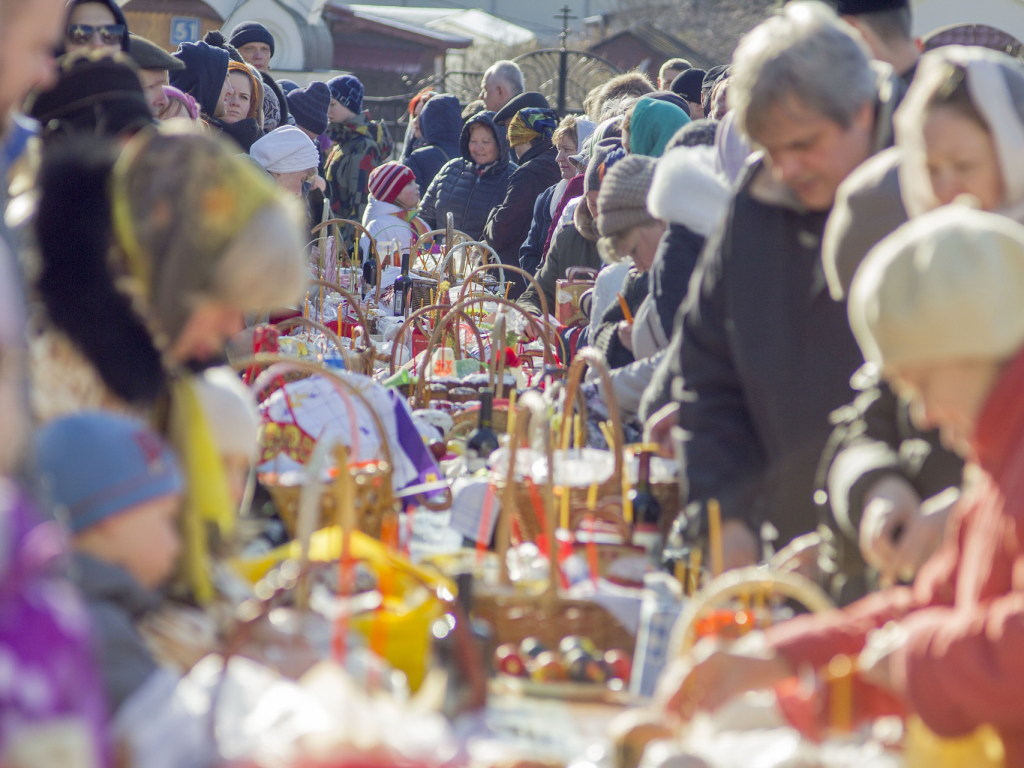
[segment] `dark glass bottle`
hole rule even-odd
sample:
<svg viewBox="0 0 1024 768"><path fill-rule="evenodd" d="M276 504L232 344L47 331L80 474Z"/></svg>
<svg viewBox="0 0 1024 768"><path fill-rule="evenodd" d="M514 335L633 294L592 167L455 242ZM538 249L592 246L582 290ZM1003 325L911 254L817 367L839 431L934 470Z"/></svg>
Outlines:
<svg viewBox="0 0 1024 768"><path fill-rule="evenodd" d="M493 413L493 392L488 391L480 394L480 413L478 427L469 438L466 445L466 458L471 472L484 467L488 458L499 447L498 436L492 427Z"/></svg>
<svg viewBox="0 0 1024 768"><path fill-rule="evenodd" d="M401 258L401 273L394 283L394 316L404 316L408 308L409 300L411 293L412 281L409 276L410 264L410 257L408 252L404 252Z"/></svg>
<svg viewBox="0 0 1024 768"><path fill-rule="evenodd" d="M661 510L658 502L653 493L650 478L650 471L653 452L649 446L644 446L639 453L639 463L638 480L628 494L633 513L633 543L643 547L655 563L660 566L663 544L660 525Z"/></svg>

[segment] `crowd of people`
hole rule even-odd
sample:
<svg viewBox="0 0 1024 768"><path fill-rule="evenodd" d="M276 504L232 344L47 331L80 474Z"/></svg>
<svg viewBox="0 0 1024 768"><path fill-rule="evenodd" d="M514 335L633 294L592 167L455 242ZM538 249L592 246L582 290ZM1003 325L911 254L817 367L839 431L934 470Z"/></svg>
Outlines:
<svg viewBox="0 0 1024 768"><path fill-rule="evenodd" d="M300 86L270 74L277 41L263 24L250 21L168 51L133 33L115 0L0 0L0 107L5 219L0 225L0 660L0 765L111 765L140 693L167 685L166 655L185 667L208 650L202 631L185 640L160 632L168 593L203 608L228 578L203 558L230 535L258 447L254 398L224 363L229 342L269 313L298 306L308 283L311 230L325 218L344 219L342 247L365 262L409 251L448 223L510 267L508 298L537 321L523 329L524 341L548 336L566 364L584 346L598 351L611 375L583 384L588 412L619 408L629 442L654 439L678 463L684 503L662 520L668 548L704 546L719 509L724 567L753 566L784 550L844 608L775 625L757 656L718 646L701 649L667 669L658 692L666 723L828 663L838 653L860 656L860 682L875 691L856 716L914 712L938 735L955 736L992 724L1002 738L1007 766L1024 766L1023 669L1012 644L1024 629L1021 443L1024 271L1024 63L982 47L948 46L920 53L907 0L795 0L744 36L730 63L704 71L679 58L663 63L656 84L638 70L614 76L587 95L583 114L559 115L510 60L488 67L473 103L427 88L411 98L403 143L365 109L364 85L350 73ZM560 285L583 273L594 281L569 324L556 316Z"/></svg>

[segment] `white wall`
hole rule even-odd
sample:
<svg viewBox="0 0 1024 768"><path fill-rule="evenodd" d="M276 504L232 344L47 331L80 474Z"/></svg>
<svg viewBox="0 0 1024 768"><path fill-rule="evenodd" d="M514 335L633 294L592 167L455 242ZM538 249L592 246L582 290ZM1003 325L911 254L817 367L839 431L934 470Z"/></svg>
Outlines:
<svg viewBox="0 0 1024 768"><path fill-rule="evenodd" d="M977 23L984 24L1000 29L1013 35L1020 40L1024 40L1024 3L1020 0L914 0L912 7L913 12L915 36L924 36L938 28L958 23Z"/></svg>
<svg viewBox="0 0 1024 768"><path fill-rule="evenodd" d="M275 53L269 66L275 70L301 70L305 68L304 43L297 27L295 19L275 0L244 0L226 19L223 25L225 34L229 34L236 24L245 21L257 21L267 27L275 41Z"/></svg>

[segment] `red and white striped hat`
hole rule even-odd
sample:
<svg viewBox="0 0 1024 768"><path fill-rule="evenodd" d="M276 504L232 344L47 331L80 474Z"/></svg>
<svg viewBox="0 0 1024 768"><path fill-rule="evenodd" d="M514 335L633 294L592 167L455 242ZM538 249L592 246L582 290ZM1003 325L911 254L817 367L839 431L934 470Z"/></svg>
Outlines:
<svg viewBox="0 0 1024 768"><path fill-rule="evenodd" d="M369 174L368 185L370 195L381 202L394 203L396 198L409 183L416 180L413 171L406 166L398 162L387 162L376 168Z"/></svg>

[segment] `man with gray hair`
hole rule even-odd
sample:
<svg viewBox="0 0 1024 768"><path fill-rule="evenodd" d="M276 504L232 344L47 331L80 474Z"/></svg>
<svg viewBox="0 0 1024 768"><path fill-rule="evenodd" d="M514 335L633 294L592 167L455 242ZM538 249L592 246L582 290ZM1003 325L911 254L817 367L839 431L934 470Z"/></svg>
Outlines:
<svg viewBox="0 0 1024 768"><path fill-rule="evenodd" d="M525 90L523 74L518 65L511 61L503 60L495 63L485 71L482 79L480 97L485 103L486 110L497 112L513 98Z"/></svg>
<svg viewBox="0 0 1024 768"><path fill-rule="evenodd" d="M891 141L891 109L865 50L826 5L813 1L793 2L745 36L736 51L729 97L739 127L763 153L744 170L722 227L709 240L676 323L676 334L682 333L674 389L679 423L686 432L682 458L688 504L676 524L676 533L689 540L701 535L709 502L716 499L724 520L725 566L732 567L755 563L762 554L757 537L774 527L781 545L815 529L818 516L814 501L817 468L830 431L830 412L853 399L849 378L862 362L842 307L829 300L820 262L820 240L839 183L863 161Z"/></svg>

